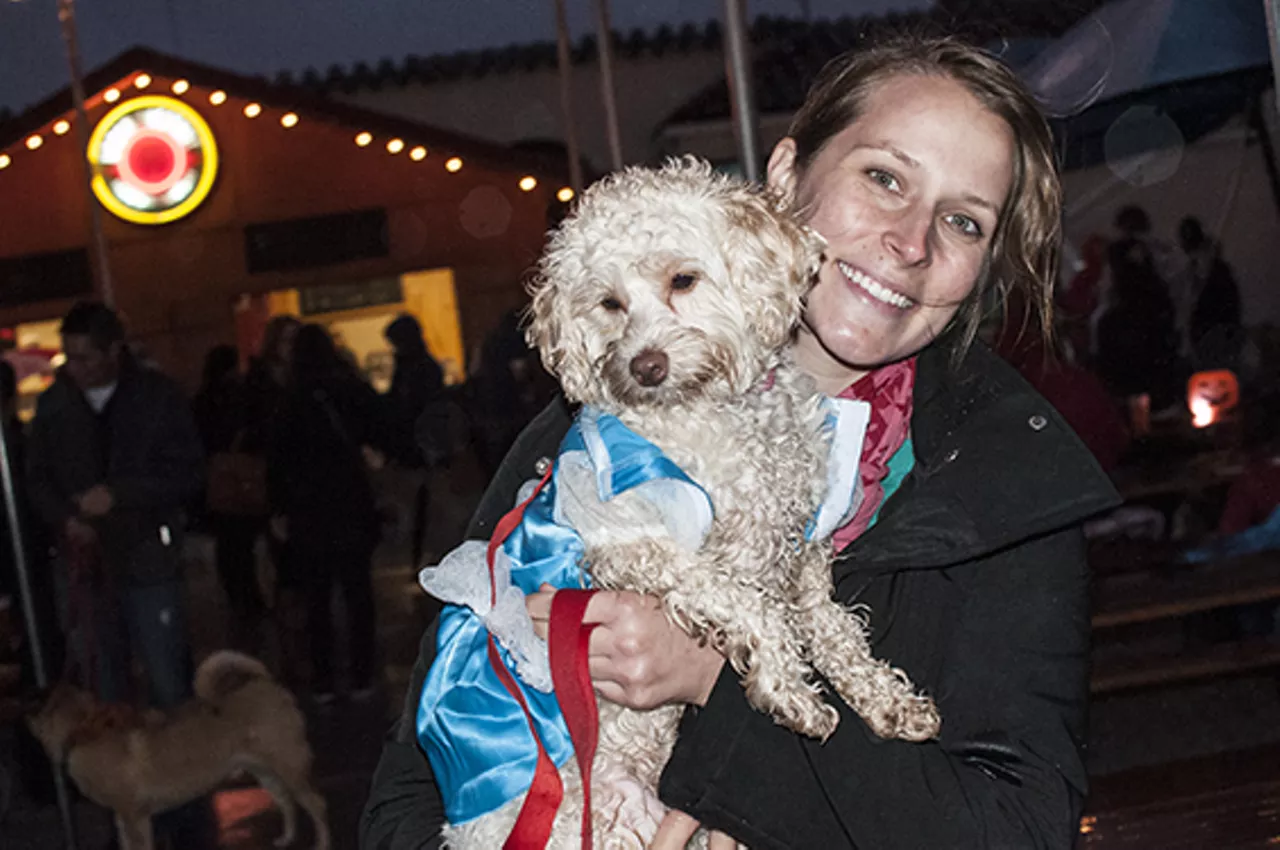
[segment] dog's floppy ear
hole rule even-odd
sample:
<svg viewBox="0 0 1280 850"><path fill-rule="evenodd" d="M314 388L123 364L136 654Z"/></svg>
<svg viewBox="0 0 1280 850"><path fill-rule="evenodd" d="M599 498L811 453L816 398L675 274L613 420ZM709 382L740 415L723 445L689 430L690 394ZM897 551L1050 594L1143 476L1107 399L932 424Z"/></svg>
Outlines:
<svg viewBox="0 0 1280 850"><path fill-rule="evenodd" d="M586 338L574 298L583 287L576 285L585 273L581 259L581 241L566 229L567 221L552 237L528 288L532 300L526 315L527 322L526 341L537 349L547 370L557 377L565 394L573 401L582 401L581 394L590 380L591 359Z"/></svg>
<svg viewBox="0 0 1280 850"><path fill-rule="evenodd" d="M769 190L744 190L736 192L728 205L729 224L726 245L731 271L745 298L751 327L764 347L774 350L786 344L800 319L803 300L812 286L820 264L825 242L818 234L802 224L788 211L785 201Z"/></svg>

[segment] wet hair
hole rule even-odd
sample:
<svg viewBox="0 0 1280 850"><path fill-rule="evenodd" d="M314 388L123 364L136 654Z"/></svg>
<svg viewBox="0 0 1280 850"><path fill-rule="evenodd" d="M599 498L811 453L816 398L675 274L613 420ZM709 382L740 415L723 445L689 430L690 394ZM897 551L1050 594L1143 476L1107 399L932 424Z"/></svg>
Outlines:
<svg viewBox="0 0 1280 850"><path fill-rule="evenodd" d="M845 53L828 63L815 80L806 99L793 118L788 134L795 141L797 177L801 176L829 141L858 120L872 91L891 79L914 75L940 77L957 82L1010 127L1014 141L1014 177L986 260L974 290L952 320L961 330L958 351L963 352L972 341L983 318L983 305L994 299L1002 305L1012 292L1020 291L1029 309L1028 314L1046 339L1051 335L1053 291L1058 268L1061 234L1062 191L1051 131L1032 94L1008 67L988 53L952 38L898 36Z"/></svg>
<svg viewBox="0 0 1280 850"><path fill-rule="evenodd" d="M73 306L64 317L60 326L60 335L65 336L87 336L95 348L105 352L115 343L122 342L125 335L123 325L117 314L103 303L94 301L84 301Z"/></svg>

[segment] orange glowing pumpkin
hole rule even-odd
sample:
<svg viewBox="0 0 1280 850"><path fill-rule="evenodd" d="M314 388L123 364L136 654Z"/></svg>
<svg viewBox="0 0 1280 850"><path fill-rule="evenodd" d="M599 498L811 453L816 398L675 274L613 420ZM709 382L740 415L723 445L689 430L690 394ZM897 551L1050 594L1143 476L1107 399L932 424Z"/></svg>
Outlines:
<svg viewBox="0 0 1280 850"><path fill-rule="evenodd" d="M1236 376L1232 371L1223 369L1200 372L1193 375L1188 382L1187 403L1192 416L1194 426L1200 428L1209 426L1219 421L1228 413L1237 407L1239 400L1239 384Z"/></svg>

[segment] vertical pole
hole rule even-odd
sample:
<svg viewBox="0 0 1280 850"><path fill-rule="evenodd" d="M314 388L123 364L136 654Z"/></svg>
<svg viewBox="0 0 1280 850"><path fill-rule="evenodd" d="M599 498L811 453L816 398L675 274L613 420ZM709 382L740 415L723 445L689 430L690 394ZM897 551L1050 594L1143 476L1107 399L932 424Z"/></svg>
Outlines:
<svg viewBox="0 0 1280 850"><path fill-rule="evenodd" d="M47 688L50 681L30 578L29 567L18 506L7 424L8 410L0 410L0 480L13 557L36 683L42 689ZM65 845L69 850L76 850L77 846L74 821L65 775L60 764L52 763L57 803L63 825Z"/></svg>
<svg viewBox="0 0 1280 850"><path fill-rule="evenodd" d="M1264 0L1265 10L1273 72L1274 95L1277 99L1277 110L1280 114L1280 0Z"/></svg>
<svg viewBox="0 0 1280 850"><path fill-rule="evenodd" d="M601 76L602 99L605 109L606 122L612 169L616 171L622 168L623 160L616 102L616 92L613 75L611 26L608 0L596 0L597 36Z"/></svg>
<svg viewBox="0 0 1280 850"><path fill-rule="evenodd" d="M73 0L58 0L57 7L62 36L65 43L71 80L71 88L76 114L77 133L81 163L85 172L85 184L89 209L94 263L100 297L107 306L114 306L114 293L109 264L108 245L103 227L101 208L91 189L93 174L88 159L88 149L90 130L87 116Z"/></svg>
<svg viewBox="0 0 1280 850"><path fill-rule="evenodd" d="M748 180L755 181L760 179L759 144L749 46L747 42L746 0L725 0L725 48L726 76L729 88L733 119L737 136L740 160L743 174Z"/></svg>
<svg viewBox="0 0 1280 850"><path fill-rule="evenodd" d="M554 0L556 13L557 35L557 49L563 121L568 156L571 187L576 194L582 191L583 178L578 148L577 131L573 113L571 85L571 65L567 19L564 0Z"/></svg>

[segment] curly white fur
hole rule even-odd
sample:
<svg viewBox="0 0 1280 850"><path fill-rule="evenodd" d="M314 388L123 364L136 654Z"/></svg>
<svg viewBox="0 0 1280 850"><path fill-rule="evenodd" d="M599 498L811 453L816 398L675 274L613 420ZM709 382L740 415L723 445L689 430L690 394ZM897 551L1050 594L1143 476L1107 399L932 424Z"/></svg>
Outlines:
<svg viewBox="0 0 1280 850"><path fill-rule="evenodd" d="M750 703L790 729L822 739L834 732L839 714L824 699L820 673L878 735L920 741L936 735L940 722L932 701L915 693L904 673L871 656L864 613L847 610L832 600L829 540L805 540L805 528L822 499L826 480L823 409L811 381L788 363L784 354L821 255L822 240L781 209L776 199L688 157L656 170L631 167L587 190L575 212L553 236L534 285L530 337L570 398L611 412L660 448L710 493L716 513L711 532L699 551L689 552L661 534L642 540L609 534L637 510L629 493L600 504L590 480L562 482L577 494L567 520L583 534L587 560L596 586L657 595L674 623L720 648L740 675ZM679 708L637 712L602 702L600 742L593 768L594 823L599 847L641 849L651 840L664 811L656 797L657 780L674 744ZM509 832L521 799L490 815L447 830L447 845L458 848L496 848ZM571 764L566 770L566 793L550 847L577 847L581 808L580 782Z"/></svg>

